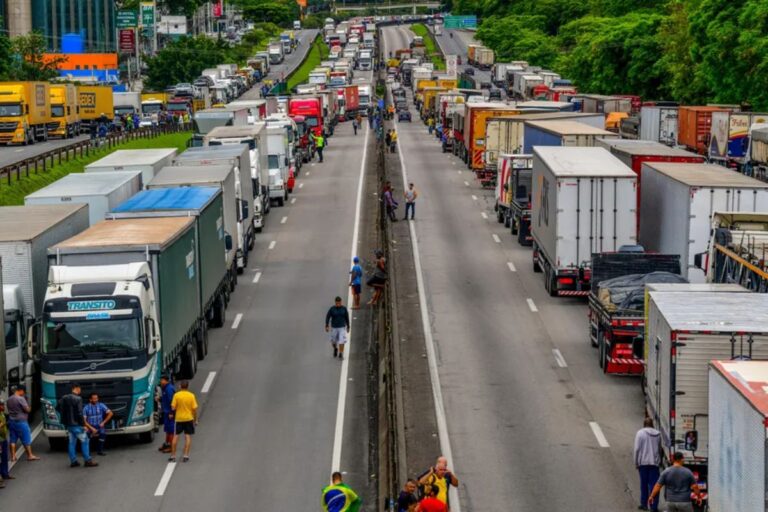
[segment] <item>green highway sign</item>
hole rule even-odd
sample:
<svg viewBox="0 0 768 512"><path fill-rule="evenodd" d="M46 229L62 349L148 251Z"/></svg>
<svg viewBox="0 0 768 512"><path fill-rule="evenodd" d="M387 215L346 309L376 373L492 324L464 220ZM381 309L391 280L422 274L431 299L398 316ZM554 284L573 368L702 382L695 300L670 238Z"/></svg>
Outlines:
<svg viewBox="0 0 768 512"><path fill-rule="evenodd" d="M131 28L137 26L138 16L136 11L130 10L118 10L116 17L116 26L118 29L123 28Z"/></svg>

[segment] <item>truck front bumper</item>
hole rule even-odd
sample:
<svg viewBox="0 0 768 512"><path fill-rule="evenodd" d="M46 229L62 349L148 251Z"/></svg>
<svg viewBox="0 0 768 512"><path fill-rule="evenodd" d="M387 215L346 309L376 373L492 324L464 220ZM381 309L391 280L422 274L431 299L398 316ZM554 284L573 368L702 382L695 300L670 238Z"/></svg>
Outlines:
<svg viewBox="0 0 768 512"><path fill-rule="evenodd" d="M134 425L106 430L106 435L126 435L139 434L153 430L155 426L154 420L150 416L146 422L140 425ZM68 434L66 429L62 426L55 427L52 425L45 423L43 429L43 433L49 438L62 438L67 437Z"/></svg>

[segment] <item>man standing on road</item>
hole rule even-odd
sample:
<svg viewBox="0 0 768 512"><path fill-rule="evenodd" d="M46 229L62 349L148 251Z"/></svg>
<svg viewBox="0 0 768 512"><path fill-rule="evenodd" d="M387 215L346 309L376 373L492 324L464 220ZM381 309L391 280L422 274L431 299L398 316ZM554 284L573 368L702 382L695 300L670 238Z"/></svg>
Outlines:
<svg viewBox="0 0 768 512"><path fill-rule="evenodd" d="M400 493L397 502L397 512L415 512L418 503L418 499L416 495L417 487L417 482L413 479L409 479Z"/></svg>
<svg viewBox="0 0 768 512"><path fill-rule="evenodd" d="M174 394L171 405L173 419L175 420L175 433L172 441L170 462L176 462L176 452L179 435L184 433L184 439L183 462L188 462L190 453L192 440L198 420L197 412L198 406L195 395L188 390L189 386L189 380L183 380L180 384L181 389Z"/></svg>
<svg viewBox="0 0 768 512"><path fill-rule="evenodd" d="M341 472L334 472L332 475L332 484L323 488L321 504L324 512L359 512L362 502L353 490L343 483Z"/></svg>
<svg viewBox="0 0 768 512"><path fill-rule="evenodd" d="M83 414L83 406L82 399L80 395L81 389L79 383L71 383L71 392L60 399L57 404L57 409L60 414L61 423L65 426L68 434L68 451L70 462L70 467L78 467L80 464L77 459L76 449L78 440L80 441L85 467L94 467L99 465L90 457L90 450L86 427L87 424Z"/></svg>
<svg viewBox="0 0 768 512"><path fill-rule="evenodd" d="M347 334L350 330L350 320L347 308L343 306L341 297L335 297L335 305L328 310L325 321L325 328L326 332L330 332L330 340L332 344L334 357L338 356L339 359L343 359L344 346L347 340Z"/></svg>
<svg viewBox="0 0 768 512"><path fill-rule="evenodd" d="M405 215L403 220L408 220L408 213L410 209L411 215L411 220L414 220L415 208L415 202L418 196L418 192L415 190L413 183L409 183L408 189L404 191L404 197L406 202L405 207Z"/></svg>
<svg viewBox="0 0 768 512"><path fill-rule="evenodd" d="M363 272L362 268L359 264L359 259L356 255L353 259L353 265L350 271L350 285L352 289L353 299L353 305L350 309L359 309Z"/></svg>
<svg viewBox="0 0 768 512"><path fill-rule="evenodd" d="M352 125L355 137L357 135L358 129L358 122L356 118L352 120Z"/></svg>
<svg viewBox="0 0 768 512"><path fill-rule="evenodd" d="M89 398L89 403L84 406L83 411L85 418L86 425L91 437L97 437L97 454L101 456L107 455L103 452L106 439L106 430L105 425L110 421L113 416L113 412L103 403L99 401L98 393L92 392Z"/></svg>
<svg viewBox="0 0 768 512"><path fill-rule="evenodd" d="M5 487L5 480L14 479L9 474L9 445L8 441L9 433L5 412L5 402L0 398L0 488Z"/></svg>
<svg viewBox="0 0 768 512"><path fill-rule="evenodd" d="M10 434L10 460L15 462L17 459L16 455L17 443L20 439L27 454L27 461L35 461L41 459L33 454L31 445L32 443L31 430L28 421L29 413L32 411L25 398L26 388L23 384L19 384L14 393L7 401L7 408L9 419L8 425Z"/></svg>
<svg viewBox="0 0 768 512"><path fill-rule="evenodd" d="M668 512L693 512L693 507L691 497L691 491L696 495L697 505L701 506L702 500L699 488L693 473L688 469L683 466L684 455L680 452L675 452L673 456L673 465L662 472L658 481L655 485L646 505L650 507L658 495L663 487L665 487L665 498Z"/></svg>
<svg viewBox="0 0 768 512"><path fill-rule="evenodd" d="M168 375L162 375L160 380L161 388L161 409L163 428L165 435L165 442L160 446L159 451L163 453L170 453L175 430L175 423L173 419L171 405L173 397L175 393L175 388Z"/></svg>
<svg viewBox="0 0 768 512"><path fill-rule="evenodd" d="M650 505L650 510L654 511L658 511L658 498L649 504L649 497L654 485L659 480L659 465L661 461L660 451L661 443L661 437L660 432L653 427L653 420L647 417L644 422L644 427L636 433L634 444L634 461L640 477L640 510L648 510Z"/></svg>
<svg viewBox="0 0 768 512"><path fill-rule="evenodd" d="M421 475L418 480L419 484L423 486L434 486L437 490L436 498L447 506L449 506L449 490L450 486L458 487L459 482L455 475L447 467L447 459L443 456L439 456L435 465Z"/></svg>
<svg viewBox="0 0 768 512"><path fill-rule="evenodd" d="M386 210L388 216L392 222L396 222L397 220L395 211L398 205L393 196L393 189L391 186L387 186L384 193L384 199Z"/></svg>
<svg viewBox="0 0 768 512"><path fill-rule="evenodd" d="M395 129L392 129L391 133L390 144L390 149L392 153L396 152L398 138L397 133Z"/></svg>
<svg viewBox="0 0 768 512"><path fill-rule="evenodd" d="M323 163L323 150L325 146L325 136L321 133L322 134L311 136L315 144L315 148L319 158L319 163Z"/></svg>

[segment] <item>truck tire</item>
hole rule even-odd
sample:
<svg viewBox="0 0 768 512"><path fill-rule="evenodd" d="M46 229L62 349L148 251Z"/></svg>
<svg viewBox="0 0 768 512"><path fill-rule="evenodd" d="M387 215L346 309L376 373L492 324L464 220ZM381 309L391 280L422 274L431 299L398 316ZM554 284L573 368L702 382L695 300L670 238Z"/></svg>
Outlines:
<svg viewBox="0 0 768 512"><path fill-rule="evenodd" d="M219 328L223 327L226 321L226 308L224 302L223 297L219 296L214 302L212 307L213 311L211 323L211 326L215 328Z"/></svg>
<svg viewBox="0 0 768 512"><path fill-rule="evenodd" d="M195 345L197 352L197 357L198 361L204 360L206 355L207 351L205 340L204 328L201 326L198 330L195 336Z"/></svg>
<svg viewBox="0 0 768 512"><path fill-rule="evenodd" d="M150 444L154 442L155 436L155 429L153 428L147 432L143 432L138 435L139 442L143 444Z"/></svg>
<svg viewBox="0 0 768 512"><path fill-rule="evenodd" d="M533 251L532 253L533 257L532 262L533 260L533 269L534 273L541 273L542 271L541 267L539 264L537 257L538 248L537 248L536 244L533 244Z"/></svg>
<svg viewBox="0 0 768 512"><path fill-rule="evenodd" d="M188 344L181 356L181 376L183 379L190 380L194 377L197 369L197 364L196 349L190 344Z"/></svg>
<svg viewBox="0 0 768 512"><path fill-rule="evenodd" d="M549 295L553 297L558 297L557 283L557 279L556 274L552 269L548 269L547 275L548 289Z"/></svg>
<svg viewBox="0 0 768 512"><path fill-rule="evenodd" d="M506 212L504 215L504 227L506 228L510 228L511 226L511 217Z"/></svg>
<svg viewBox="0 0 768 512"><path fill-rule="evenodd" d="M504 221L504 217L505 217L504 213L501 208L496 207L498 208L496 209L497 217L497 222L499 223L503 223Z"/></svg>
<svg viewBox="0 0 768 512"><path fill-rule="evenodd" d="M277 201L277 206L282 207L284 206L284 198L278 198Z"/></svg>
<svg viewBox="0 0 768 512"><path fill-rule="evenodd" d="M605 364L605 344L603 336L599 334L598 337L598 349L599 367L605 372L606 365Z"/></svg>

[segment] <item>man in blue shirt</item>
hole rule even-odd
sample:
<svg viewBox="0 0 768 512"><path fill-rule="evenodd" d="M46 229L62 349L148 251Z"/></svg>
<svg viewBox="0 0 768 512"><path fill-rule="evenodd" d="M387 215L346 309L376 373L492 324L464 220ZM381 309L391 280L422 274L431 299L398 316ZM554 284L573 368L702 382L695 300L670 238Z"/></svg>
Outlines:
<svg viewBox="0 0 768 512"><path fill-rule="evenodd" d="M171 416L172 410L171 404L175 393L175 389L168 376L163 374L160 381L161 387L161 408L163 427L165 434L165 440L163 444L159 449L162 453L171 453L171 444L175 431L175 422Z"/></svg>
<svg viewBox="0 0 768 512"><path fill-rule="evenodd" d="M97 454L102 456L106 455L104 452L104 446L106 438L106 432L105 425L110 421L113 416L113 412L104 404L99 401L98 393L92 392L89 399L89 403L83 407L83 414L85 418L85 424L91 438L97 437L98 441L97 448Z"/></svg>
<svg viewBox="0 0 768 512"><path fill-rule="evenodd" d="M359 309L360 305L360 300L363 272L362 268L359 264L359 259L356 255L353 259L353 266L350 272L350 285L352 289L353 299L353 305L351 309Z"/></svg>

